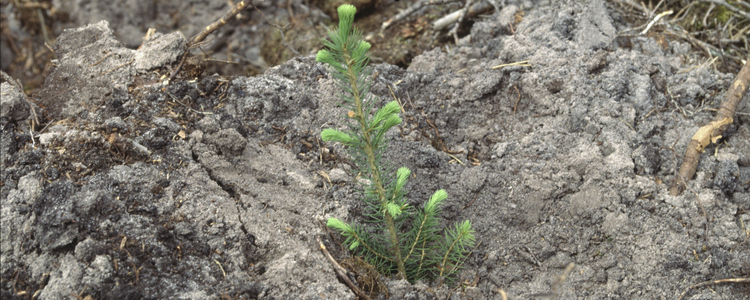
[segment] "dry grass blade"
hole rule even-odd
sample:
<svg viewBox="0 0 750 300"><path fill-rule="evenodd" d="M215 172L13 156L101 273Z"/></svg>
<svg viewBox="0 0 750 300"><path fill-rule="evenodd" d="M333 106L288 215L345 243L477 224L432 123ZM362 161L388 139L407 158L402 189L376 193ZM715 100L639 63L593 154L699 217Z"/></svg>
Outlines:
<svg viewBox="0 0 750 300"><path fill-rule="evenodd" d="M720 0L702 0L702 2L706 2L718 5L721 5L725 7L731 11L745 18L750 20L750 13L744 11L731 5L724 1Z"/></svg>

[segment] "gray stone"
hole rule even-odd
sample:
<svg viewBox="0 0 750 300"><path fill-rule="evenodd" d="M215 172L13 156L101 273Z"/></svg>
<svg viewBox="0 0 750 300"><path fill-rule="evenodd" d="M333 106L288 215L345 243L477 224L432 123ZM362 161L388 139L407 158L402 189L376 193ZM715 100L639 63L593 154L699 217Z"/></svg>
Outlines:
<svg viewBox="0 0 750 300"><path fill-rule="evenodd" d="M0 84L0 92L2 95L0 98L0 118L15 122L26 120L30 115L29 103L22 91L19 90L8 82L4 82Z"/></svg>
<svg viewBox="0 0 750 300"><path fill-rule="evenodd" d="M156 33L144 41L142 45L136 50L134 56L135 60L134 64L137 71L144 72L162 66L176 62L179 57L186 51L187 41L181 32L174 32L166 35L160 33Z"/></svg>

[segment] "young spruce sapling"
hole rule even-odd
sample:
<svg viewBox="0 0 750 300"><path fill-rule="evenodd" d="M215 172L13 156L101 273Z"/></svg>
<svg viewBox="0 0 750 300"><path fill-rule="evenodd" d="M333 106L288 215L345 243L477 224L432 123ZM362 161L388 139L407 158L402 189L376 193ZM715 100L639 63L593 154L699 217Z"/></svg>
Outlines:
<svg viewBox="0 0 750 300"><path fill-rule="evenodd" d="M411 172L408 168L400 167L394 176L390 167L382 162L383 154L388 145L384 134L402 121L398 114L402 109L397 101L391 101L371 115L375 101L369 93L371 74L368 51L372 45L362 40L362 33L353 27L353 21L356 10L354 6L346 4L338 7L339 27L329 33L330 40L322 40L326 49L317 52L316 60L330 66L333 74L343 91L340 95L341 105L349 110L346 117L352 121L348 125L349 131L326 129L320 134L324 141L337 141L347 146L362 177L367 179L362 192L366 207L365 217L373 220L365 225L351 225L335 218L330 218L326 225L341 232L346 239L344 243L355 253L361 255L384 275L396 274L412 282L422 279L450 278L459 268L475 241L470 221L464 221L444 230L440 229L437 217L441 211L441 206L449 195L442 189L435 192L421 210L408 205L404 187Z"/></svg>

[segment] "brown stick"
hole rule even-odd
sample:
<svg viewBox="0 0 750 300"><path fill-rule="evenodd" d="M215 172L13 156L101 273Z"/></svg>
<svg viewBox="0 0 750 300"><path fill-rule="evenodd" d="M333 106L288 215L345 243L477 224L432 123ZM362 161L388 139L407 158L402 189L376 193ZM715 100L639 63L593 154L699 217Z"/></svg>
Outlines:
<svg viewBox="0 0 750 300"><path fill-rule="evenodd" d="M325 246L321 241L320 237L316 237L320 249L333 266L335 271L339 278L345 281L347 285L360 299L369 300L371 299L350 280L346 274L346 269L340 266L327 250Z"/></svg>
<svg viewBox="0 0 750 300"><path fill-rule="evenodd" d="M724 96L724 100L720 106L717 114L711 124L701 127L691 140L687 148L686 153L678 174L675 177L670 188L670 195L676 196L681 194L686 184L687 180L690 180L695 173L700 155L709 144L718 140L726 129L733 121L732 119L741 100L745 94L750 83L750 64L746 63L740 71L732 85L727 91Z"/></svg>
<svg viewBox="0 0 750 300"><path fill-rule="evenodd" d="M229 22L229 20L249 5L252 5L252 0L248 1L241 1L236 4L225 16L213 23L208 26L201 32L192 38L189 45L194 45L202 41L210 34L216 30L220 28Z"/></svg>
<svg viewBox="0 0 750 300"><path fill-rule="evenodd" d="M687 294L690 290L696 288L711 285L721 284L728 283L750 283L750 277L746 278L738 278L726 279L710 281L703 282L693 285L689 287L682 293L678 299L678 300L682 300Z"/></svg>
<svg viewBox="0 0 750 300"><path fill-rule="evenodd" d="M252 0L238 2L228 13L218 20L208 26L198 34L194 36L188 44L188 48L191 48L196 45L200 43L210 34L227 24L231 18L235 16L249 5L252 5ZM169 78L168 82L172 82L172 81L182 67L188 55L187 51L183 56L178 66L172 73Z"/></svg>

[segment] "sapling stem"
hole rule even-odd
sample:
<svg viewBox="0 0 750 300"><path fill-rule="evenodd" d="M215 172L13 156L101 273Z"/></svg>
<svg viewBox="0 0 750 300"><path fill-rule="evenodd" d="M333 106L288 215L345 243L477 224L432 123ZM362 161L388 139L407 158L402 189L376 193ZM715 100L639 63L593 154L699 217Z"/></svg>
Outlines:
<svg viewBox="0 0 750 300"><path fill-rule="evenodd" d="M347 66L347 77L350 84L353 97L356 108L355 118L357 118L362 134L364 145L364 149L367 155L367 161L372 177L372 183L382 208L385 209L386 205L386 194L380 174L380 171L376 163L376 157L365 114L363 107L361 92L357 83L359 74L355 74L355 60L351 58L351 54L344 52L346 57L350 57L346 60ZM405 278L406 274L400 250L394 221L390 213L384 213L393 254L396 259L397 267L403 278Z"/></svg>
<svg viewBox="0 0 750 300"><path fill-rule="evenodd" d="M437 216L443 202L448 196L444 190L437 190L425 205L423 211L415 211L404 198L406 194L404 187L411 171L403 167L398 169L395 178L387 176L389 169L382 166L380 161L385 148L385 132L402 122L399 115L401 108L397 101L391 101L371 116L374 100L368 98L370 74L368 51L371 45L361 39L361 33L351 26L356 9L351 5L343 5L338 8L339 18L339 29L329 32L330 40L322 40L327 49L319 51L315 60L325 63L334 70L333 76L340 81L343 92L340 96L343 101L342 105L349 110L347 115L357 126L349 125L350 131L344 132L327 128L320 133L323 141L338 141L347 146L360 171L369 181L364 190L364 199L368 205L367 216L381 223L378 230L367 230L361 226L352 226L335 218L329 218L327 226L339 230L346 239L344 243L353 251L362 255L381 272L414 281L436 275L449 277L458 267L446 271L446 266L458 266L466 251L475 241L469 220L457 225L454 230L447 230L444 238L439 235Z"/></svg>

